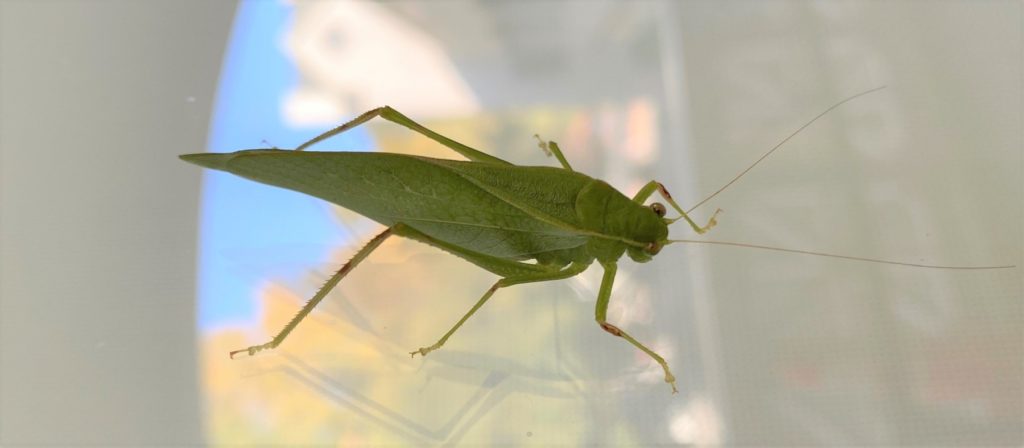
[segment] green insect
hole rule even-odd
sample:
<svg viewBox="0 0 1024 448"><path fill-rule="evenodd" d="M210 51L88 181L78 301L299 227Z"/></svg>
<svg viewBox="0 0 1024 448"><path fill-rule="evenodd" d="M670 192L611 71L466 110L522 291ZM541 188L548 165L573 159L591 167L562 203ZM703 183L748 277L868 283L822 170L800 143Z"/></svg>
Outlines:
<svg viewBox="0 0 1024 448"><path fill-rule="evenodd" d="M742 245L737 243L668 239L668 226L682 218L695 233L702 234L715 225L717 210L702 226L693 220L660 183L652 180L630 198L604 182L573 170L556 143L541 141L541 147L560 162L561 167L518 166L435 133L386 105L368 112L299 146L294 150L258 149L224 153L198 153L179 156L185 161L208 168L229 172L255 181L302 192L345 207L387 226L342 266L270 342L231 352L230 356L276 348L347 274L392 235L405 237L442 249L501 277L480 298L438 341L409 353L424 355L438 349L501 288L519 284L566 279L582 273L596 260L604 271L596 303L595 320L604 331L622 338L651 357L663 368L665 380L676 393L675 378L664 358L606 319L617 263L624 254L640 264L651 260L664 246L677 242ZM388 153L302 151L319 142L378 117L397 123L436 141L467 158L468 162ZM663 203L645 203L656 191L680 216L668 219ZM907 265L903 263L747 245L757 248ZM752 168L757 162L718 191L719 193ZM870 90L835 104L830 110ZM762 160L786 140L758 159Z"/></svg>

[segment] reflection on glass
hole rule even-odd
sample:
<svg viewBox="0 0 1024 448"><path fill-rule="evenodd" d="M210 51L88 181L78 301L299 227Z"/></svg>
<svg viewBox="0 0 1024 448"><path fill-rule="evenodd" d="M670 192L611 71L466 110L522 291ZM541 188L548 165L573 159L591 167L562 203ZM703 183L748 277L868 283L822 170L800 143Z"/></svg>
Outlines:
<svg viewBox="0 0 1024 448"><path fill-rule="evenodd" d="M504 288L439 351L411 360L408 351L434 342L495 281L491 275L455 257L411 241L392 238L360 265L276 351L230 362L226 352L266 341L280 329L333 271L381 228L366 218L308 197L209 171L204 187L199 323L210 442L219 444L346 445L498 444L525 445L775 444L780 445L1006 443L1022 430L1020 323L1004 317L1021 315L1019 272L974 274L907 270L735 251L672 246L647 265L621 264L608 317L665 356L679 378L680 395L670 396L659 367L643 354L600 330L592 321L600 268L572 280ZM367 109L387 104L443 134L518 164L555 166L537 146L533 134L558 142L576 170L604 179L629 196L652 177L664 182L685 206L719 187L782 136L841 97L888 83L891 89L832 114L697 214L726 209L713 238L910 261L1001 262L1021 246L998 231L963 233L1009 201L987 203L971 161L921 169L924 156L963 160L957 141L933 138L926 154L916 144L939 130L980 125L981 119L941 103L909 108L900 95L933 98L927 86L889 84L900 70L927 70L879 42L904 43L929 27L882 26L918 14L888 4L730 3L714 8L687 2L255 2L241 3L225 62L210 146L213 152L269 146L289 148ZM408 130L381 120L320 144L314 149L371 150L450 158L457 155ZM951 13L928 22L961 26L955 19L981 13L946 4ZM974 135L978 148L999 148L998 132ZM987 171L993 181L1008 178L998 166ZM689 237L676 225L672 236Z"/></svg>

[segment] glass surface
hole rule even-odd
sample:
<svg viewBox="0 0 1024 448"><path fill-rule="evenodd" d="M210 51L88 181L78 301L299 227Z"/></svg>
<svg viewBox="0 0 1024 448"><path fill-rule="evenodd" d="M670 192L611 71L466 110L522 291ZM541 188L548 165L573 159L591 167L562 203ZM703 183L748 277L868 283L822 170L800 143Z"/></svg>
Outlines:
<svg viewBox="0 0 1024 448"><path fill-rule="evenodd" d="M375 252L272 354L230 362L226 351L268 341L331 273L382 227L327 203L209 172L204 202L201 316L209 436L214 443L467 444L801 444L1004 443L1020 433L1020 329L1019 270L959 271L912 268L718 247L668 247L651 263L639 266L624 259L615 287L609 318L667 357L679 378L680 394L671 395L658 366L639 351L601 331L592 319L600 268L572 280L501 289L441 350L412 360L407 352L432 343L474 303L495 277L459 259L415 242L392 240ZM434 130L516 163L554 165L536 146L532 133L559 142L575 169L603 179L630 195L651 178L661 180L683 204L694 204L745 168L773 144L840 99L874 87L889 86L832 112L693 215L698 221L722 207L721 225L704 238L928 264L973 265L1010 264L1019 252L1019 232L985 216L1020 211L1003 200L1020 168L992 162L1019 149L1000 147L1002 129L991 118L1004 104L972 97L970 84L944 78L944 57L922 52L951 42L915 40L904 27L940 26L990 14L983 8L946 4L949 15L929 16L919 25L896 25L911 8L850 3L733 3L722 6L674 2L298 3L253 2L241 5L226 60L211 147L218 152L270 144L287 148L374 107L387 103ZM378 120L319 147L459 157L404 128ZM965 58L974 49L968 37L939 32L928 37L958 42ZM698 238L682 223L671 230L677 238Z"/></svg>
<svg viewBox="0 0 1024 448"><path fill-rule="evenodd" d="M1024 441L1024 296L1022 292L1022 47L1020 2L572 1L241 1L230 26L207 20L219 3L107 1L0 2L0 348L0 445L214 446L643 446L676 445L783 446L1021 445ZM268 147L290 148L369 109L388 104L435 131L517 164L559 166L539 148L534 135L558 142L572 166L630 195L655 178L686 208L701 202L814 117L848 96L883 86L824 115L722 192L691 212L702 223L719 207L718 227L699 237L682 221L671 226L672 238L742 243L931 265L1017 265L1005 270L927 269L695 243L670 245L646 265L621 259L607 318L667 358L679 382L673 396L656 362L593 322L601 266L569 280L503 288L440 349L421 359L408 352L435 342L498 278L460 258L406 239L391 238L354 270L276 350L230 360L227 352L270 340L338 268L383 228L366 218L314 198L187 165L174 157L180 153ZM401 126L378 119L312 149L388 152L458 159L457 154ZM206 148L201 143L207 110L212 111Z"/></svg>

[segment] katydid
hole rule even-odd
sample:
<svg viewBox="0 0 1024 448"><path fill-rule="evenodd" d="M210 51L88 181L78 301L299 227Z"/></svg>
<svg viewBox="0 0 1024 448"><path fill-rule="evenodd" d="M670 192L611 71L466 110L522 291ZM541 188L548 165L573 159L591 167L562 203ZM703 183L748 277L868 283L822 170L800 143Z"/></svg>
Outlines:
<svg viewBox="0 0 1024 448"><path fill-rule="evenodd" d="M931 266L725 242L668 239L668 226L681 218L699 235L714 227L719 209L700 225L685 211L659 181L649 181L631 199L602 181L574 171L556 143L541 140L540 147L556 157L561 167L519 166L477 150L432 131L386 105L367 112L298 146L295 150L256 149L225 153L182 154L181 159L204 167L229 172L255 181L302 192L355 211L387 227L356 253L350 261L334 273L288 324L269 342L229 353L254 353L277 347L346 275L392 235L409 238L449 252L500 277L454 325L433 344L410 352L422 356L438 349L501 288L519 284L566 279L580 274L596 261L604 270L596 303L595 320L602 329L625 340L652 358L663 368L665 381L677 392L675 378L664 358L606 319L618 261L624 254L640 264L651 260L666 245L679 242L734 245L875 262L933 268L982 269L994 267ZM432 139L469 160L463 161L387 153L303 151L307 148L377 117L399 124ZM725 189L798 132L839 105L877 89L872 89L841 101L808 122L699 205ZM668 219L664 204L646 202L656 191L680 216Z"/></svg>

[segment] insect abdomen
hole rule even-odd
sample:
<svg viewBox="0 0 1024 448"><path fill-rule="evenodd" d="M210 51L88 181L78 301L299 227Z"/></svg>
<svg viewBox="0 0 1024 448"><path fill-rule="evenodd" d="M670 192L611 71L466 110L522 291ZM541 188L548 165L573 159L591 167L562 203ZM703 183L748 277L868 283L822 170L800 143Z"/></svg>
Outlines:
<svg viewBox="0 0 1024 448"><path fill-rule="evenodd" d="M386 225L403 222L430 236L477 252L510 259L527 259L537 252L579 247L585 239L563 228L541 220L480 187L464 174L453 169L443 160L385 153L327 152L300 152L277 150L252 150L226 154L204 154L186 157L186 160L211 168L226 171L260 182L302 192L334 203Z"/></svg>

